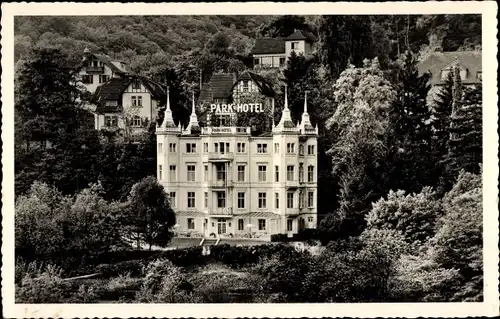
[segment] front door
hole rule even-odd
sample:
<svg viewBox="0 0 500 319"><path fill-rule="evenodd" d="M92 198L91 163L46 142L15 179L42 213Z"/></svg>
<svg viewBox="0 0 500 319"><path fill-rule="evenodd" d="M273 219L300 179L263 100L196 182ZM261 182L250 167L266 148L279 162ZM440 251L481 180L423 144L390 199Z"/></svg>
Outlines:
<svg viewBox="0 0 500 319"><path fill-rule="evenodd" d="M225 234L227 230L226 229L226 220L224 219L219 219L218 222L218 234Z"/></svg>

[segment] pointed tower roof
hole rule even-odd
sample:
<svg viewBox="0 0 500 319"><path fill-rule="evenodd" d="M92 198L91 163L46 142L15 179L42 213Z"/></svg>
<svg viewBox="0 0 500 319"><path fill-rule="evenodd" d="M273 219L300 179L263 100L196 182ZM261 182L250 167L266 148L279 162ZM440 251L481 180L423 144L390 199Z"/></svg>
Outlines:
<svg viewBox="0 0 500 319"><path fill-rule="evenodd" d="M192 111L190 116L190 120L186 130L188 133L189 134L193 134L198 133L202 130L201 129L199 125L195 109L195 103L194 90L192 93Z"/></svg>
<svg viewBox="0 0 500 319"><path fill-rule="evenodd" d="M290 111L288 107L287 91L287 87L285 84L285 98L284 107L280 121L276 127L275 126L275 131L278 132L286 131L292 129L296 127L291 118L291 116Z"/></svg>
<svg viewBox="0 0 500 319"><path fill-rule="evenodd" d="M169 91L169 87L167 87L167 104L164 115L164 119L160 127L163 128L175 128L176 126L174 122L170 105Z"/></svg>
<svg viewBox="0 0 500 319"><path fill-rule="evenodd" d="M311 123L309 115L307 111L307 90L305 93L304 106L304 110L302 116L300 125L301 133L302 134L306 134L307 131L314 130L314 128Z"/></svg>

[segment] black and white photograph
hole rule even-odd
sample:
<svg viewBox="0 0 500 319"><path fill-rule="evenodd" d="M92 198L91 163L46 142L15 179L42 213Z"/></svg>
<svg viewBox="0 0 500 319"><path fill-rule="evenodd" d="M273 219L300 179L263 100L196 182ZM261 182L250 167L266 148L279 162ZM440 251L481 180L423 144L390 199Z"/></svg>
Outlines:
<svg viewBox="0 0 500 319"><path fill-rule="evenodd" d="M194 306L242 305L244 312L234 308L229 316L251 317L255 308L277 303L284 309L300 304L302 316L308 316L307 307L345 304L368 311L370 304L382 306L411 304L416 314L427 306L460 307L467 305L482 315L498 315L498 156L496 70L496 18L486 23L484 11L497 11L496 3L478 2L470 13L449 2L450 12L422 13L417 10L391 11L389 6L372 7L386 11L342 13L339 9L289 10L294 4L274 4L269 12L254 13L242 4L224 13L222 4L205 4L213 13L192 5L192 11L169 12L169 3L155 5L162 11L149 10L147 4L115 4L95 4L95 10L73 11L69 2L61 13L44 9L42 14L29 9L31 4L3 6L12 25L2 20L2 68L10 77L2 75L3 253L2 285L12 287L2 293L24 317L40 316L25 309L64 309L77 316L92 316L103 304L129 307L107 316L130 317L136 304L149 317L148 304ZM5 32L13 37L7 49Z"/></svg>

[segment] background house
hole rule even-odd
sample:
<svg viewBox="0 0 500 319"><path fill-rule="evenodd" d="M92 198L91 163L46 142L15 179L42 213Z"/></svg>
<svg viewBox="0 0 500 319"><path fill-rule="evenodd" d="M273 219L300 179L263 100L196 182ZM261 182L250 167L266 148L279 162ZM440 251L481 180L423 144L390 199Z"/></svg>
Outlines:
<svg viewBox="0 0 500 319"><path fill-rule="evenodd" d="M166 89L156 82L137 76L128 76L111 78L108 82L98 87L94 95L94 101L97 105L95 112L95 129L100 130L103 128L112 128L131 129L132 133L137 132L142 132L146 124L156 119L158 106L166 96Z"/></svg>
<svg viewBox="0 0 500 319"><path fill-rule="evenodd" d="M85 87L88 92L93 93L95 92L98 86L107 82L112 78L117 78L126 76L129 72L125 63L121 61L111 59L108 55L92 53L87 47L84 51L83 66L79 73L81 83Z"/></svg>
<svg viewBox="0 0 500 319"><path fill-rule="evenodd" d="M315 43L318 41L316 36L306 31L296 30L291 35L285 38L263 38L257 39L251 53L253 57L253 64L255 69L260 68L284 68L288 59L293 51L298 55L308 55L315 52Z"/></svg>
<svg viewBox="0 0 500 319"><path fill-rule="evenodd" d="M458 62L462 84L465 86L473 86L482 82L482 56L480 51L455 51L453 52L434 52L420 62L418 68L420 73L422 74L427 72L431 74L430 83L432 87L430 91L429 90L428 102L432 105L443 85L444 85L454 63Z"/></svg>

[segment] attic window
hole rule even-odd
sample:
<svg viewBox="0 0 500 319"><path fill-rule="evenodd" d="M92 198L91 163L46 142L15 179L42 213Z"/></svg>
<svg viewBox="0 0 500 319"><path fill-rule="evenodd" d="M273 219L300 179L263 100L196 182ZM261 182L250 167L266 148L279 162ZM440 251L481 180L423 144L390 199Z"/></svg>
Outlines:
<svg viewBox="0 0 500 319"><path fill-rule="evenodd" d="M248 92L249 90L249 81L247 80L243 80L242 83L242 88L243 92Z"/></svg>
<svg viewBox="0 0 500 319"><path fill-rule="evenodd" d="M291 49L293 50L298 49L299 46L299 42L292 42L291 45Z"/></svg>
<svg viewBox="0 0 500 319"><path fill-rule="evenodd" d="M140 89L141 87L140 81L136 79L136 81L135 79L132 83L132 89Z"/></svg>

